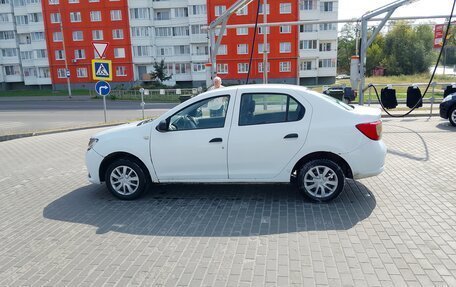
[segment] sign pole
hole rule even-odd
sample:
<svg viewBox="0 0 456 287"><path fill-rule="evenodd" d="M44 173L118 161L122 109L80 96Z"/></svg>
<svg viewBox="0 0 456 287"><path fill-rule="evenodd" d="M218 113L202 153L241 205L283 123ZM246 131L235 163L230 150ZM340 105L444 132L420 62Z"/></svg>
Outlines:
<svg viewBox="0 0 456 287"><path fill-rule="evenodd" d="M141 100L142 114L142 118L144 121L145 117L144 106L145 106L144 97L145 89L143 88L140 89L141 96Z"/></svg>
<svg viewBox="0 0 456 287"><path fill-rule="evenodd" d="M64 56L65 72L67 85L68 93L69 98L72 98L72 92L71 88L70 77L67 58L67 53L66 49L65 38L63 28L62 19L60 19L60 31L62 35L62 45ZM61 14L59 9L59 13L61 16Z"/></svg>
<svg viewBox="0 0 456 287"><path fill-rule="evenodd" d="M104 112L104 122L107 123L107 113L106 100L106 96L103 96Z"/></svg>

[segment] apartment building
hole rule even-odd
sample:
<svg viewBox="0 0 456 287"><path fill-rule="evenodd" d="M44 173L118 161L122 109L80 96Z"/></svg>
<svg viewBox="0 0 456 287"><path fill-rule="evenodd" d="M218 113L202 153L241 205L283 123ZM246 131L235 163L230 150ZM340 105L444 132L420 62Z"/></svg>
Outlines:
<svg viewBox="0 0 456 287"><path fill-rule="evenodd" d="M163 59L172 78L165 84L197 87L206 85L206 64L209 60L208 35L203 28L233 4L235 0L43 0L0 0L0 82L3 88L27 86L52 85L56 88L64 88L68 74L74 87L87 87L93 84L91 66L91 60L98 57L92 46L93 41L109 42L106 58L113 61L113 85L124 85L128 87L150 80L150 72L154 71L153 64ZM270 82L301 84L305 85L329 83L335 80L337 51L337 24L288 25L258 29L251 71L251 82L262 82L263 60L263 34L268 33L268 68ZM254 28L238 28L226 30L217 58L217 71L226 83L236 84L244 82L247 75ZM285 22L303 20L337 19L338 0L279 0L267 2L268 22ZM230 17L229 24L239 24L254 23L257 11L256 1ZM259 21L262 22L263 5L261 4ZM65 58L68 65L68 72L65 67Z"/></svg>
<svg viewBox="0 0 456 287"><path fill-rule="evenodd" d="M48 56L48 51L45 39L43 16L41 4L40 0L0 0L0 88L4 89L9 88L23 87L24 85L33 86L49 85L52 83L50 74L50 70Z"/></svg>
<svg viewBox="0 0 456 287"><path fill-rule="evenodd" d="M258 29L253 54L252 67L250 67L250 83L261 83L263 71L264 33L268 34L266 51L268 51L268 75L270 83L284 83L305 85L326 84L335 82L337 57L337 23L326 24L284 25ZM245 82L249 68L249 63L253 40L254 28L245 28L228 29L225 33L217 57L217 73L226 83L239 84ZM291 22L305 20L337 19L337 11L338 1L303 0L299 1L287 0L278 0L276 1L269 1L266 7L267 19L269 23ZM257 10L260 10L259 23L263 23L264 4L258 8L255 1L231 17L227 24L243 24L255 22ZM213 21L235 2L235 0L208 0L209 6L209 22Z"/></svg>

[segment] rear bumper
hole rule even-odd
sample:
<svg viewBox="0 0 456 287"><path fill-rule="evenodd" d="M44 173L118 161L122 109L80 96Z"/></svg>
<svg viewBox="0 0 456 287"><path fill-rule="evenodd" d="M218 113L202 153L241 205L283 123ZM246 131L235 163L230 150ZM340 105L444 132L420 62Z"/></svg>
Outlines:
<svg viewBox="0 0 456 287"><path fill-rule="evenodd" d="M374 176L378 175L383 172L384 168L386 155L387 151L386 145L381 141L374 141L370 140L365 144L361 146L361 147L350 153L344 154L344 158L351 167L354 179L360 179Z"/></svg>
<svg viewBox="0 0 456 287"><path fill-rule="evenodd" d="M97 184L101 184L99 173L100 166L104 158L100 155L93 149L90 150L86 152L86 164L88 172L88 180L92 183Z"/></svg>

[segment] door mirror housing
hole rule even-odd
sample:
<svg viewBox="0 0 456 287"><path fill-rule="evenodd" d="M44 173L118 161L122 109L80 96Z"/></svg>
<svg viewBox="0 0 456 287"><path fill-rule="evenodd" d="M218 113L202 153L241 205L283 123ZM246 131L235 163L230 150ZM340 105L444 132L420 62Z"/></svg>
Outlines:
<svg viewBox="0 0 456 287"><path fill-rule="evenodd" d="M168 124L166 120L164 120L160 121L160 122L157 127L156 126L157 131L162 132L166 132L170 129L168 129Z"/></svg>

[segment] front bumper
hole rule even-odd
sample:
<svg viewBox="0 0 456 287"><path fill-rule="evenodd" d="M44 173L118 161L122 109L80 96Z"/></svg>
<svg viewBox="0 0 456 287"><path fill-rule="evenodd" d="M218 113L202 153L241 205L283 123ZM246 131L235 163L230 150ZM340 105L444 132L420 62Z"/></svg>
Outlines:
<svg viewBox="0 0 456 287"><path fill-rule="evenodd" d="M449 101L440 104L440 117L446 119L448 119L449 114L449 110L452 103L453 102Z"/></svg>
<svg viewBox="0 0 456 287"><path fill-rule="evenodd" d="M90 149L90 150L86 152L86 164L88 172L88 180L92 183L97 184L101 184L99 172L100 168L100 166L104 158L100 155L93 149Z"/></svg>
<svg viewBox="0 0 456 287"><path fill-rule="evenodd" d="M360 179L375 176L383 172L384 168L386 155L387 151L386 145L381 141L375 141L369 140L369 141L354 151L350 153L342 155L344 158L351 167L354 179Z"/></svg>

